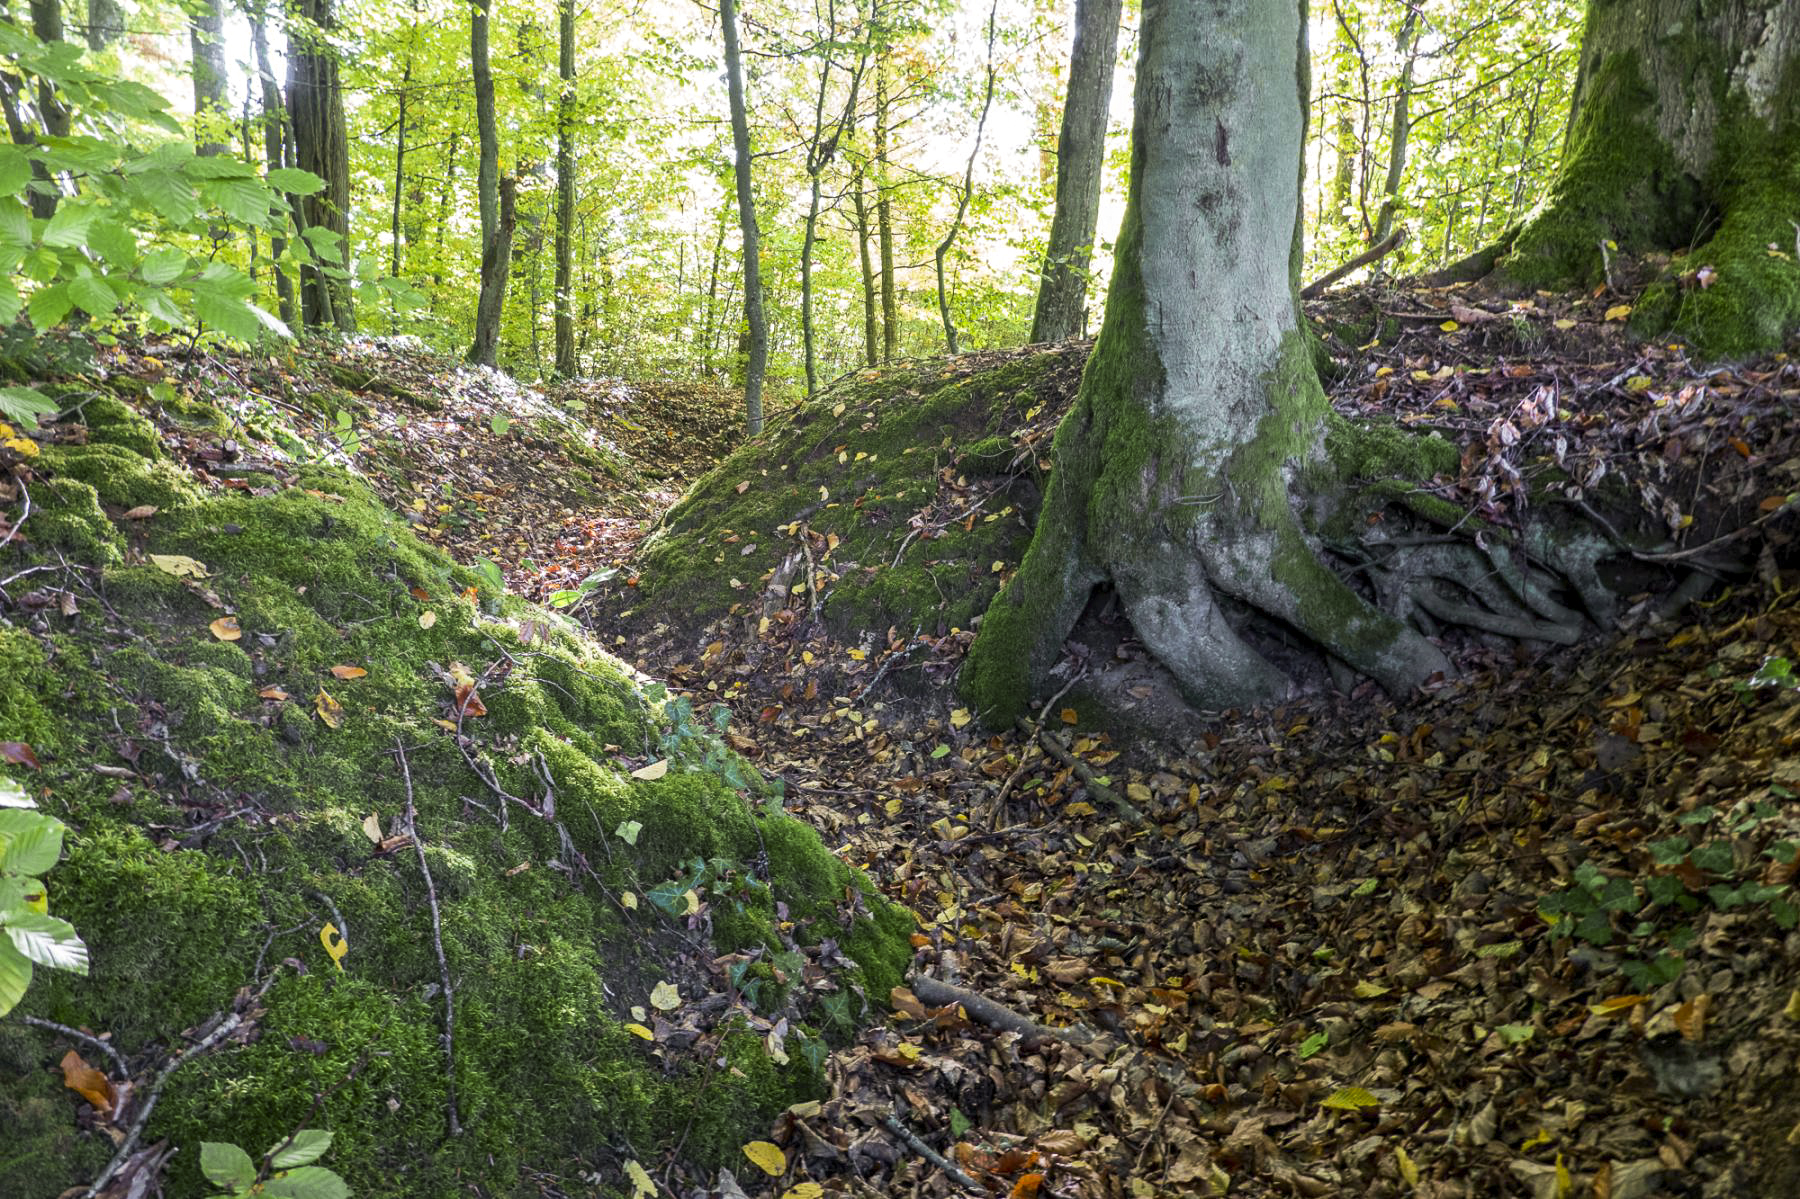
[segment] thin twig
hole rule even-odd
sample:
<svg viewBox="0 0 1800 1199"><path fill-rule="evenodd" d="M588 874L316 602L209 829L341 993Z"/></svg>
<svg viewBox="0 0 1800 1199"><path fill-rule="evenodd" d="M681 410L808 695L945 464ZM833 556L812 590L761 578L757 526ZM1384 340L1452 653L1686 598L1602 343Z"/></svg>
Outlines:
<svg viewBox="0 0 1800 1199"><path fill-rule="evenodd" d="M63 1024L28 1015L23 1017L24 1023L47 1029L90 1046L106 1054L116 1064L118 1076L122 1078L129 1078L130 1070L122 1055L108 1042L100 1038Z"/></svg>
<svg viewBox="0 0 1800 1199"><path fill-rule="evenodd" d="M4 537L0 539L0 549L4 549L16 536L19 530L31 514L33 508L29 491L22 479L15 476L23 498L23 507L18 520L12 524Z"/></svg>
<svg viewBox="0 0 1800 1199"><path fill-rule="evenodd" d="M1305 286L1300 293L1302 299L1314 299L1325 291L1331 285L1357 269L1378 260L1398 247L1405 239L1407 232L1404 226L1400 226L1380 242Z"/></svg>
<svg viewBox="0 0 1800 1199"><path fill-rule="evenodd" d="M1063 745L1046 729L1032 725L1030 721L1021 716L1016 723L1028 736L1034 736L1047 752L1065 766L1074 771L1090 794L1113 806L1117 813L1128 822L1139 825L1146 824L1146 817L1136 806L1101 782L1090 768Z"/></svg>
<svg viewBox="0 0 1800 1199"><path fill-rule="evenodd" d="M979 1183L956 1165L928 1145L894 1115L887 1114L882 1117L883 1126L921 1157L942 1170L955 1183L966 1190L986 1193Z"/></svg>
<svg viewBox="0 0 1800 1199"><path fill-rule="evenodd" d="M1040 1024L1007 1006L980 994L924 975L913 975L909 982L911 990L923 1002L938 1008L952 1004L960 1006L969 1016L991 1027L1020 1034L1028 1047L1047 1042L1058 1042L1075 1045L1090 1044L1094 1039L1094 1034L1082 1028L1055 1028Z"/></svg>
<svg viewBox="0 0 1800 1199"><path fill-rule="evenodd" d="M239 1009L224 1013L215 1028L198 1042L171 1058L157 1074L134 1120L109 1163L82 1194L82 1199L94 1199L120 1170L131 1156L170 1076L185 1063L214 1049L240 1028L244 1022L244 1010L252 1010L280 974L278 967L241 1005Z"/></svg>
<svg viewBox="0 0 1800 1199"><path fill-rule="evenodd" d="M1003 783L993 802L990 828L998 828L1002 822L1005 802L1014 787L1026 772L1031 760L1031 753L1035 740L1029 737L1022 748L1018 766ZM1064 686L1039 708L1036 724L1044 728L1050 709L1086 675L1085 667L1076 672Z"/></svg>
<svg viewBox="0 0 1800 1199"><path fill-rule="evenodd" d="M350 940L346 923L340 911L330 897L317 890L309 890L307 893L320 901L331 913L339 938L347 952Z"/></svg>
<svg viewBox="0 0 1800 1199"><path fill-rule="evenodd" d="M442 941L440 909L434 883L422 843L416 828L416 812L413 783L404 746L397 737L395 747L403 778L406 798L405 819L408 833L415 847L420 869L425 883L432 924L433 944L440 971L440 982L444 995L444 1024L443 1045L446 1061L446 1104L450 1136L460 1136L462 1131L458 1117L455 1092L455 1068L453 1038L454 1016L453 988Z"/></svg>

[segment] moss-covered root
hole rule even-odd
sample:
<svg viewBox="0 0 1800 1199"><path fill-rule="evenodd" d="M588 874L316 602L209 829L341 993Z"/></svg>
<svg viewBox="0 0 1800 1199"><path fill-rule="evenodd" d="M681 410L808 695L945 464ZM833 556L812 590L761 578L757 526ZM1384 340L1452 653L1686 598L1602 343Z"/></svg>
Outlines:
<svg viewBox="0 0 1800 1199"><path fill-rule="evenodd" d="M990 605L962 669L959 684L962 696L990 727L1007 727L1026 710L1033 691L1054 663L1065 637L1074 625L1093 590L1105 577L1089 556L1085 542L1087 473L1077 464L1086 462L1086 454L1058 454L1059 463L1031 542L1014 577ZM1065 421L1055 440L1058 450L1087 435L1087 409L1078 406Z"/></svg>

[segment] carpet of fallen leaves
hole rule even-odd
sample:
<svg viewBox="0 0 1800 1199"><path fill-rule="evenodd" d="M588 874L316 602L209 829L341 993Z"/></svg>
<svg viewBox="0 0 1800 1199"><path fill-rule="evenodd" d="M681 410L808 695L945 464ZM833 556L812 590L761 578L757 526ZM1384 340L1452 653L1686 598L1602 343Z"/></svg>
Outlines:
<svg viewBox="0 0 1800 1199"><path fill-rule="evenodd" d="M616 648L681 693L734 706L731 742L786 787L788 805L919 918L917 982L886 997L895 1013L829 1059L830 1096L787 1112L768 1133L778 1177L751 1163L702 1181L658 1171L681 1195L878 1195L1153 1196L1775 1196L1800 1190L1800 939L1775 902L1800 864L1800 703L1780 665L1800 658L1800 622L1779 514L1800 464L1793 441L1800 376L1785 359L1722 372L1695 368L1676 350L1627 342L1607 301L1514 306L1437 292L1357 297L1405 330L1387 344L1339 345L1338 407L1439 429L1463 445L1463 468L1441 491L1503 524L1525 497L1518 480L1555 464L1574 504L1621 480L1679 550L1714 541L1762 567L1669 624L1646 624L1555 656L1467 651L1464 676L1403 708L1327 695L1227 718L1179 745L1071 728L1053 702L1040 717L1055 744L980 731L948 686L969 634L870 630L853 646L828 638L797 599L768 623L729 621L688 646L652 629ZM535 595L628 559L646 517L731 443L734 404L711 390L578 384L578 405L628 463L616 487L564 490L560 441L495 430L493 412L524 422L569 398L383 351L383 372L440 404L397 423L410 404L360 389L386 436L357 463L453 554L500 560L517 590ZM1573 888L1596 897L1579 937L1544 907ZM933 981L966 989L1018 1017L920 998ZM1146 815L1123 821L1083 772ZM199 465L239 453L212 442L188 447Z"/></svg>

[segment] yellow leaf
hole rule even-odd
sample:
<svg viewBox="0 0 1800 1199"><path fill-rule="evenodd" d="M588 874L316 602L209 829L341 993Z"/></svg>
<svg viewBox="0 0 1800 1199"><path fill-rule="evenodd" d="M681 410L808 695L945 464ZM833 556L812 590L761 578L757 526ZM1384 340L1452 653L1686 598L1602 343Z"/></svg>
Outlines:
<svg viewBox="0 0 1800 1199"><path fill-rule="evenodd" d="M330 673L335 677L341 680L350 680L365 677L369 672L365 669L360 667L348 665L335 665L330 668Z"/></svg>
<svg viewBox="0 0 1800 1199"><path fill-rule="evenodd" d="M35 457L39 452L39 448L33 439L18 437L8 437L0 441L0 445L17 453L23 457Z"/></svg>
<svg viewBox="0 0 1800 1199"><path fill-rule="evenodd" d="M628 910L637 910L638 906L638 899L634 892L630 891L623 891L620 896L621 905Z"/></svg>
<svg viewBox="0 0 1800 1199"><path fill-rule="evenodd" d="M152 564L164 572L177 577L205 578L209 576L208 568L202 563L188 556L151 554L149 558Z"/></svg>
<svg viewBox="0 0 1800 1199"><path fill-rule="evenodd" d="M1396 1146L1395 1151L1396 1163L1403 1179L1408 1186L1417 1187L1420 1179L1418 1168L1414 1162L1403 1147Z"/></svg>
<svg viewBox="0 0 1800 1199"><path fill-rule="evenodd" d="M921 1056L922 1050L918 1044L903 1040L896 1048L899 1055L909 1061L915 1061Z"/></svg>
<svg viewBox="0 0 1800 1199"><path fill-rule="evenodd" d="M1574 319L1563 318L1552 322L1555 328L1562 331L1566 331L1574 328L1577 323Z"/></svg>
<svg viewBox="0 0 1800 1199"><path fill-rule="evenodd" d="M867 656L865 651L853 648L847 651L849 657L855 660L860 661L865 660Z"/></svg>
<svg viewBox="0 0 1800 1199"><path fill-rule="evenodd" d="M1356 998L1365 999L1375 998L1388 993L1390 988L1380 984L1364 981L1356 983L1352 990Z"/></svg>
<svg viewBox="0 0 1800 1199"><path fill-rule="evenodd" d="M236 618L227 616L216 619L209 624L209 629L216 638L223 641L232 642L240 640L242 635L242 630Z"/></svg>
<svg viewBox="0 0 1800 1199"><path fill-rule="evenodd" d="M342 960L347 953L348 945L333 923L328 922L320 929L319 938L325 950L334 962L340 972L343 971Z"/></svg>
<svg viewBox="0 0 1800 1199"><path fill-rule="evenodd" d="M685 904L684 915L693 915L699 912L701 904L697 891L691 888L684 892L683 897Z"/></svg>
<svg viewBox="0 0 1800 1199"><path fill-rule="evenodd" d="M639 1023L632 1022L624 1025L626 1030L646 1040L654 1041L655 1035L650 1029Z"/></svg>
<svg viewBox="0 0 1800 1199"><path fill-rule="evenodd" d="M1653 381L1650 377L1643 375L1635 375L1625 380L1625 389L1630 393L1636 394L1648 390L1652 385Z"/></svg>
<svg viewBox="0 0 1800 1199"><path fill-rule="evenodd" d="M321 687L315 697L315 709L320 719L329 727L335 729L341 726L344 711L341 704Z"/></svg>
<svg viewBox="0 0 1800 1199"><path fill-rule="evenodd" d="M25 892L22 896L22 900L26 908L40 915L48 914L47 886L39 880L31 880L26 886Z"/></svg>
<svg viewBox="0 0 1800 1199"><path fill-rule="evenodd" d="M437 622L437 614L431 610L427 610L420 615L418 619L418 624L421 629L428 630L432 628Z"/></svg>
<svg viewBox="0 0 1800 1199"><path fill-rule="evenodd" d="M972 715L967 709L959 708L952 711L950 718L951 725L955 728L960 729L968 725L972 719Z"/></svg>
<svg viewBox="0 0 1800 1199"><path fill-rule="evenodd" d="M1573 1190L1573 1180L1570 1172L1564 1162L1560 1152L1555 1159L1555 1199L1568 1199Z"/></svg>
<svg viewBox="0 0 1800 1199"><path fill-rule="evenodd" d="M657 983L653 988L650 997L651 1005L661 1011L672 1011L680 1007L682 1002L677 986L665 980Z"/></svg>
<svg viewBox="0 0 1800 1199"><path fill-rule="evenodd" d="M665 776L668 771L668 759L662 759L637 769L631 772L632 778L644 781L654 781Z"/></svg>
<svg viewBox="0 0 1800 1199"><path fill-rule="evenodd" d="M625 1169L633 1187L633 1199L639 1199L646 1196L656 1196L658 1186L643 1166L635 1160L627 1160Z"/></svg>
<svg viewBox="0 0 1800 1199"><path fill-rule="evenodd" d="M1455 320L1446 320L1440 324L1439 328L1445 332L1455 332L1459 330L1460 326Z"/></svg>
<svg viewBox="0 0 1800 1199"><path fill-rule="evenodd" d="M1354 1111L1369 1107L1379 1106L1379 1100L1366 1089L1358 1087L1348 1087L1340 1089L1321 1102L1321 1106L1334 1109Z"/></svg>
<svg viewBox="0 0 1800 1199"><path fill-rule="evenodd" d="M753 1141L742 1145L742 1151L756 1166L772 1177L778 1177L787 1169L787 1160L783 1151L779 1146L767 1141Z"/></svg>
<svg viewBox="0 0 1800 1199"><path fill-rule="evenodd" d="M1623 321L1632 311L1632 306L1628 304L1620 304L1607 309L1604 315L1604 319L1609 322Z"/></svg>
<svg viewBox="0 0 1800 1199"><path fill-rule="evenodd" d="M808 1181L800 1183L784 1192L780 1199L820 1199L824 1191L820 1183Z"/></svg>
<svg viewBox="0 0 1800 1199"><path fill-rule="evenodd" d="M1079 717L1077 710L1073 708L1064 708L1059 712L1059 717L1064 724L1071 725L1078 723Z"/></svg>
<svg viewBox="0 0 1800 1199"><path fill-rule="evenodd" d="M371 813L364 820L361 825L362 830L371 842L378 844L383 840L379 818L377 814Z"/></svg>

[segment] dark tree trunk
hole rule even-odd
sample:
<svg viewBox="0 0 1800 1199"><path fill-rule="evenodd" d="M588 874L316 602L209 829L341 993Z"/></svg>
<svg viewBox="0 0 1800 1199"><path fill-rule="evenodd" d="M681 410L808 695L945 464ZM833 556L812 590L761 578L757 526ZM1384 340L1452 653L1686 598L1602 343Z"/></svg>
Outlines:
<svg viewBox="0 0 1800 1199"><path fill-rule="evenodd" d="M945 336L947 355L954 357L960 352L960 335L953 318L949 299L946 261L962 227L972 195L975 166L980 152L994 93L996 78L995 48L997 4L995 0L986 23L986 62L983 100L976 126L974 141L959 190L957 207L950 226L934 253L939 314Z"/></svg>
<svg viewBox="0 0 1800 1199"><path fill-rule="evenodd" d="M573 378L578 372L574 327L572 253L576 195L575 146L576 78L575 69L575 0L559 0L559 76L561 83L558 105L556 226L554 250L554 373L561 378Z"/></svg>
<svg viewBox="0 0 1800 1199"><path fill-rule="evenodd" d="M252 36L252 47L260 82L266 168L272 170L289 165L286 135L287 120L279 86L271 69L266 26L266 11L259 6L248 11ZM270 253L274 268L279 316L284 323L292 326L295 320L293 282L282 259L287 247L286 237L271 235ZM294 208L296 201L289 197L290 208Z"/></svg>
<svg viewBox="0 0 1800 1199"><path fill-rule="evenodd" d="M467 358L472 364L496 366L501 319L510 264L511 223L503 221L496 104L489 50L489 25L492 0L475 0L470 9L471 70L476 106L479 147L477 183L481 250L480 285L473 340ZM506 244L504 254L500 242L503 224Z"/></svg>
<svg viewBox="0 0 1800 1199"><path fill-rule="evenodd" d="M886 48L878 45L876 52L876 98L874 118L876 217L880 278L882 323L882 363L891 363L898 353L899 319L896 287L894 241L889 163L889 127L890 117L887 75L888 63Z"/></svg>
<svg viewBox="0 0 1800 1199"><path fill-rule="evenodd" d="M117 0L86 0L86 29L85 38L89 49L98 52L120 39L126 30L123 11Z"/></svg>
<svg viewBox="0 0 1800 1199"><path fill-rule="evenodd" d="M1231 707L1281 696L1290 681L1240 630L1234 613L1241 607L1272 617L1401 694L1448 665L1433 644L1362 600L1320 560L1296 513L1289 485L1320 452L1328 408L1298 309L1300 174L1308 89L1304 6L1241 0L1212 4L1204 22L1174 0L1146 0L1141 28L1129 197L1104 323L1074 407L1055 436L1049 492L1020 570L988 609L962 673L961 690L987 720L1008 725L1024 709L1096 584L1112 582L1137 634L1197 704Z"/></svg>
<svg viewBox="0 0 1800 1199"><path fill-rule="evenodd" d="M868 207L866 200L866 177L859 171L852 194L862 285L865 359L866 365L874 368L881 362L880 325L877 309L877 283L869 247L870 227Z"/></svg>
<svg viewBox="0 0 1800 1199"><path fill-rule="evenodd" d="M18 145L36 144L37 135L27 124L22 112L23 82L17 75L7 73L0 80L0 98L4 98L6 122L10 139ZM67 137L71 127L71 114L49 82L38 80L36 105L44 133L52 137ZM65 40L60 0L31 0L30 7L33 33L45 43ZM34 217L47 220L57 210L57 185L41 162L34 159L31 165L33 176L39 185L29 192L28 202Z"/></svg>
<svg viewBox="0 0 1800 1199"><path fill-rule="evenodd" d="M188 18L192 84L194 103L196 152L202 155L218 155L229 148L220 139L229 108L228 80L223 31L223 11L219 0L192 0Z"/></svg>
<svg viewBox="0 0 1800 1199"><path fill-rule="evenodd" d="M1122 0L1077 0L1067 93L1058 140L1054 215L1033 320L1032 343L1059 342L1082 333L1089 262L1095 235L1102 188L1105 144Z"/></svg>
<svg viewBox="0 0 1800 1199"><path fill-rule="evenodd" d="M509 279L516 219L517 180L509 175L499 180L497 188L497 209L494 234L486 243L481 264L482 286L478 300L474 341L467 356L471 364L496 366L504 301Z"/></svg>
<svg viewBox="0 0 1800 1199"><path fill-rule="evenodd" d="M288 109L293 137L294 166L311 172L325 181L325 188L300 202L302 230L323 229L337 236L335 247L321 241L313 248L321 259L337 258L331 271L308 266L302 270L302 315L307 326L317 328L333 326L346 333L355 329L349 277L349 169L346 124L336 51L324 40L335 28L334 0L295 0L292 12L302 20L290 28Z"/></svg>
<svg viewBox="0 0 1800 1199"><path fill-rule="evenodd" d="M1392 232L1399 205L1399 199L1407 158L1411 124L1410 105L1417 54L1417 30L1418 8L1408 8L1397 38L1397 52L1404 65L1396 85L1389 144L1388 166L1373 241L1380 243Z"/></svg>
<svg viewBox="0 0 1800 1199"><path fill-rule="evenodd" d="M1731 356L1777 347L1800 323L1800 235L1792 223L1800 214L1800 14L1791 0L1590 0L1563 161L1547 202L1512 240L1500 272L1521 288L1608 284L1608 260L1693 248L1638 300L1632 326L1648 336L1672 330L1711 356Z"/></svg>
<svg viewBox="0 0 1800 1199"><path fill-rule="evenodd" d="M763 428L762 394L768 354L768 336L760 275L760 241L752 187L750 138L735 0L720 0L734 156L734 180L742 236L744 301L746 326L742 357L747 435L756 436Z"/></svg>

